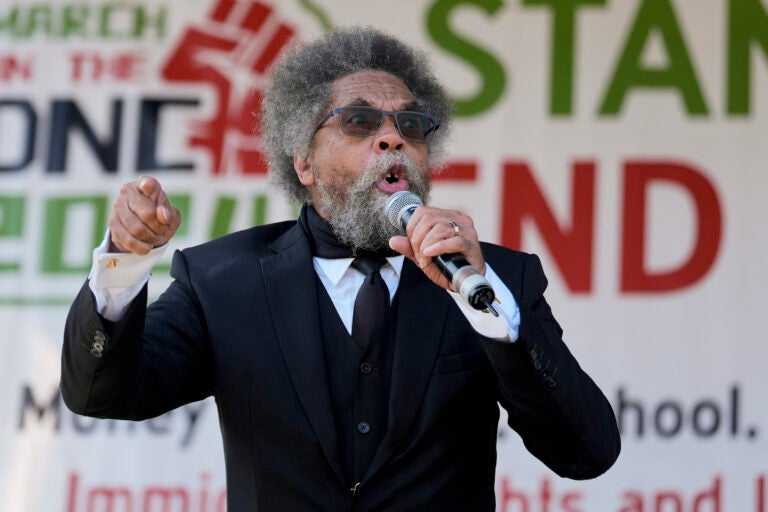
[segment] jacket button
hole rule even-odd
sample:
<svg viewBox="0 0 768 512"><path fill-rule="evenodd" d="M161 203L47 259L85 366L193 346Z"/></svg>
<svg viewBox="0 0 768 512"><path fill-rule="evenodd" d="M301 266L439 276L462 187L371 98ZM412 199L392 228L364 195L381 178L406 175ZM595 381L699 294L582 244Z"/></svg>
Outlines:
<svg viewBox="0 0 768 512"><path fill-rule="evenodd" d="M94 357L98 358L102 357L103 349L103 345L97 342L94 342L91 347L90 352L90 354Z"/></svg>
<svg viewBox="0 0 768 512"><path fill-rule="evenodd" d="M368 422L359 422L357 426L357 430L362 434L366 434L370 432L371 428Z"/></svg>
<svg viewBox="0 0 768 512"><path fill-rule="evenodd" d="M93 336L93 342L89 351L92 356L98 358L102 357L102 355L106 342L106 336L101 330L96 330Z"/></svg>
<svg viewBox="0 0 768 512"><path fill-rule="evenodd" d="M362 363L360 366L360 372L366 375L370 374L372 370L372 366L368 363Z"/></svg>

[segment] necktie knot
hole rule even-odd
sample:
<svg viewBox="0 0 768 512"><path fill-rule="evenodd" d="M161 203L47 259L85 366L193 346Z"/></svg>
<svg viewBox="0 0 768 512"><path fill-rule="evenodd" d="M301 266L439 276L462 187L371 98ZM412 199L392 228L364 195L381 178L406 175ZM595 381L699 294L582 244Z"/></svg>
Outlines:
<svg viewBox="0 0 768 512"><path fill-rule="evenodd" d="M386 258L376 257L358 257L351 264L352 267L361 272L367 276L379 271L383 265L387 263Z"/></svg>

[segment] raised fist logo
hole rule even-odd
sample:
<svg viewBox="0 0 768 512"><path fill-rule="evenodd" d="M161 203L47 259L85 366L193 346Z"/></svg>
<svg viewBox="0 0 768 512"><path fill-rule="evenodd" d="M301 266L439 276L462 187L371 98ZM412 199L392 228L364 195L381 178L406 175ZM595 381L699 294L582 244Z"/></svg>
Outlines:
<svg viewBox="0 0 768 512"><path fill-rule="evenodd" d="M218 0L213 7L205 24L188 28L162 68L162 75L168 82L207 83L215 90L216 102L212 117L194 121L189 140L189 146L203 148L211 154L213 174L236 172L246 174L265 174L268 166L260 154L258 129L262 92L267 80L265 72L283 48L294 36L294 30L277 18L272 7L260 1L248 0Z"/></svg>

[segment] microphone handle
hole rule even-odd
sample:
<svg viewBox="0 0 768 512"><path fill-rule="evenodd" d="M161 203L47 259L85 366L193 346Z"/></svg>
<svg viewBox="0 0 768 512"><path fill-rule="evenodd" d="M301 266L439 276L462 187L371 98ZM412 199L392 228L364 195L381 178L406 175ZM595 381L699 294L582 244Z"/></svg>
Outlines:
<svg viewBox="0 0 768 512"><path fill-rule="evenodd" d="M453 280L455 274L459 272L462 267L471 265L461 254L455 253L449 253L447 254L440 255L433 257L433 261L441 272L449 281Z"/></svg>
<svg viewBox="0 0 768 512"><path fill-rule="evenodd" d="M450 253L433 257L433 261L442 274L451 282L453 289L463 297L472 308L479 310L489 309L497 317L497 313L492 306L496 294L483 275L460 254L456 253Z"/></svg>

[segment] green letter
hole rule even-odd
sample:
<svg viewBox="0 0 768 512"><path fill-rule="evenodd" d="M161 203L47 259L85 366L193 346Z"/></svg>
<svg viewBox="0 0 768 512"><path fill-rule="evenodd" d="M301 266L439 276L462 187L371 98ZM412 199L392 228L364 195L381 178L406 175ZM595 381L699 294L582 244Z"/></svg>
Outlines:
<svg viewBox="0 0 768 512"><path fill-rule="evenodd" d="M254 197L252 205L253 209L252 214L252 223L254 226L258 226L266 224L266 214L268 203L268 197L265 195L259 195Z"/></svg>
<svg viewBox="0 0 768 512"><path fill-rule="evenodd" d="M91 265L90 249L99 245L104 237L106 230L107 209L108 203L107 198L103 196L89 196L70 198L52 198L46 201L44 213L44 219L42 273L80 273L87 272ZM70 240L74 239L78 241L83 237L76 235L82 232L83 226L73 225L68 215L72 207L81 206L90 211L90 233L86 233L84 253L88 255L80 264L68 264L65 260L65 250Z"/></svg>
<svg viewBox="0 0 768 512"><path fill-rule="evenodd" d="M74 36L78 36L83 38L87 36L86 30L88 17L91 12L89 6L80 4L74 5L65 5L62 12L62 23L59 35L62 39Z"/></svg>
<svg viewBox="0 0 768 512"><path fill-rule="evenodd" d="M576 43L575 11L581 5L604 5L606 0L524 0L524 5L547 6L552 8L554 17L552 34L551 51L550 112L554 115L564 115L572 113L574 51Z"/></svg>
<svg viewBox="0 0 768 512"><path fill-rule="evenodd" d="M129 9L127 5L115 2L105 4L100 7L99 26L99 36L105 39L127 39L132 35L129 31L119 32L113 26L113 21L115 18L120 19L121 10ZM120 26L122 29L121 23L114 22L114 25Z"/></svg>
<svg viewBox="0 0 768 512"><path fill-rule="evenodd" d="M219 237L229 233L234 229L233 225L233 221L238 200L234 197L228 196L221 196L217 200L213 219L209 233L211 239ZM267 196L263 195L258 195L253 198L251 219L252 225L257 226L266 223Z"/></svg>
<svg viewBox="0 0 768 512"><path fill-rule="evenodd" d="M162 6L158 7L157 15L151 16L145 11L149 7L140 5L134 7L134 25L133 36L138 39L142 37L148 32L150 28L154 28L157 34L157 39L161 39L165 36L166 18L166 8Z"/></svg>
<svg viewBox="0 0 768 512"><path fill-rule="evenodd" d="M750 56L751 42L758 42L762 47L763 53L768 54L768 15L759 0L730 0L729 7L728 62L727 109L729 114L744 115L749 114L751 92L750 88L751 76Z"/></svg>
<svg viewBox="0 0 768 512"><path fill-rule="evenodd" d="M7 238L21 239L23 232L23 219L25 204L25 198L18 196L4 196L0 198L0 239ZM16 271L21 267L17 261L9 262L0 261L0 272L12 271Z"/></svg>
<svg viewBox="0 0 768 512"><path fill-rule="evenodd" d="M473 97L455 99L455 113L457 117L477 115L489 109L501 96L505 87L505 74L502 65L489 53L456 35L448 24L447 20L453 10L460 5L473 5L481 8L490 14L494 14L502 5L501 0L437 0L430 9L427 16L427 29L436 44L459 57L477 70L482 77L482 88Z"/></svg>
<svg viewBox="0 0 768 512"><path fill-rule="evenodd" d="M645 0L640 8L600 110L602 115L614 115L618 113L629 90L634 87L669 88L676 88L682 96L689 114L707 115L707 108L673 9L669 0ZM657 29L667 52L669 63L667 67L659 69L642 68L640 61L644 49L653 29Z"/></svg>
<svg viewBox="0 0 768 512"><path fill-rule="evenodd" d="M27 24L24 31L20 22L14 35L25 37L29 37L37 33L42 33L49 36L52 32L52 15L50 6L32 6L27 13Z"/></svg>
<svg viewBox="0 0 768 512"><path fill-rule="evenodd" d="M19 18L19 6L14 6L9 9L9 11L4 18L0 18L0 32L6 31L9 33L14 33L18 32L17 26Z"/></svg>
<svg viewBox="0 0 768 512"><path fill-rule="evenodd" d="M210 230L209 235L211 239L222 236L230 232L231 227L237 200L233 197L228 197L224 196L217 199L216 207L214 216Z"/></svg>

